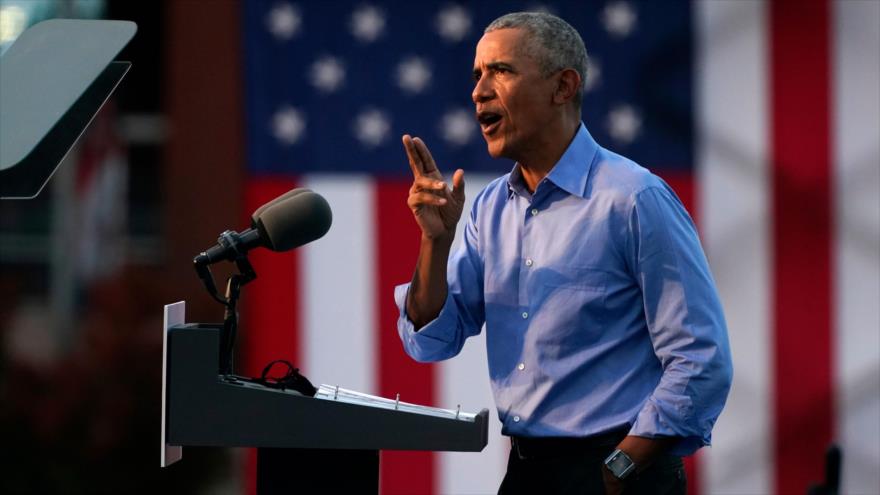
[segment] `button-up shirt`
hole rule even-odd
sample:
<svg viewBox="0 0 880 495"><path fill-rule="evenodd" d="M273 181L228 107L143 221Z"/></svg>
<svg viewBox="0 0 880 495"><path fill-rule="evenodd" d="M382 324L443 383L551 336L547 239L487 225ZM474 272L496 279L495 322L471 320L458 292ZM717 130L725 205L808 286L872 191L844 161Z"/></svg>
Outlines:
<svg viewBox="0 0 880 495"><path fill-rule="evenodd" d="M628 426L631 435L650 437L671 436L682 437L672 451L683 456L710 442L712 426L723 408L732 378L731 356L722 309L694 224L678 198L665 182L630 160L598 146L582 123L565 153L531 194L526 186L518 163L510 173L490 183L476 198L465 227L463 241L448 263L448 296L439 316L417 331L405 313L408 284L396 287L395 298L401 312L397 326L407 354L419 361L437 361L457 355L467 337L478 334L485 325L490 378L503 434L534 437L584 437Z"/></svg>

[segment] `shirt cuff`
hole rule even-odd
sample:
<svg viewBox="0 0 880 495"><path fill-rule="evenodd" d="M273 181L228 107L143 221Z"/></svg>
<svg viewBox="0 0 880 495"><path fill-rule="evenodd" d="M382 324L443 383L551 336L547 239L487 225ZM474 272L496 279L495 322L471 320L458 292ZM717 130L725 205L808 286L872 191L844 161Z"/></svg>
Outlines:
<svg viewBox="0 0 880 495"><path fill-rule="evenodd" d="M711 437L711 426L703 434L689 424L688 418L692 416L688 410L678 411L680 409L691 409L685 405L679 406L669 404L664 407L659 405L655 397L650 397L638 415L628 435L650 438L665 437L681 437L680 441L675 443L670 450L671 455L687 456L692 454L701 447L710 445Z"/></svg>
<svg viewBox="0 0 880 495"><path fill-rule="evenodd" d="M406 312L406 302L410 283L395 286L395 301L400 312L397 324L399 334L407 354L417 361L424 362L430 362L445 359L455 355L457 350L451 352L455 342L458 317L454 302L448 290L444 305L437 317L429 322L418 330L408 316Z"/></svg>

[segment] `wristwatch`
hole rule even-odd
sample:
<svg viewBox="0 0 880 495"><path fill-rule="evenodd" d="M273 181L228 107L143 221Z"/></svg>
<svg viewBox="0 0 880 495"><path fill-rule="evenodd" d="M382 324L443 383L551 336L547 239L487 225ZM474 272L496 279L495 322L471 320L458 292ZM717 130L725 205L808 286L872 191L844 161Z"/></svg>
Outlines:
<svg viewBox="0 0 880 495"><path fill-rule="evenodd" d="M605 459L604 464L614 476L620 480L624 480L635 471L636 465L626 453L619 449L616 449Z"/></svg>

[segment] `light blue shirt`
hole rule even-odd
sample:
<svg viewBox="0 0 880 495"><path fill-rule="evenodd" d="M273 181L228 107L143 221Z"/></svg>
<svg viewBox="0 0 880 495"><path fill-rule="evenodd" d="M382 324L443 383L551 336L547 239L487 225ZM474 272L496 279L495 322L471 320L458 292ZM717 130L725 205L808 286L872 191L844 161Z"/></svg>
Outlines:
<svg viewBox="0 0 880 495"><path fill-rule="evenodd" d="M466 338L478 334L485 323L489 373L503 434L534 437L553 436L583 437L629 426L631 436L683 436L672 452L684 456L710 443L712 428L725 403L732 377L731 355L720 301L693 223L680 201L665 182L630 160L598 146L582 123L575 137L558 163L530 195L517 164L512 172L490 183L476 198L465 228L463 241L448 263L448 297L438 317L416 332L404 309L408 284L396 287L395 298L402 314L397 324L406 352L417 361L439 361L459 354Z"/></svg>

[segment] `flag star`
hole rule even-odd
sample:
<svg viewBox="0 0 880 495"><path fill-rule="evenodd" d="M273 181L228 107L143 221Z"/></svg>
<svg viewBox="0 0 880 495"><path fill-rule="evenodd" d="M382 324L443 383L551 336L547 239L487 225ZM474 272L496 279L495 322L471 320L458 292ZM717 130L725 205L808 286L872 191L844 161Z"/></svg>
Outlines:
<svg viewBox="0 0 880 495"><path fill-rule="evenodd" d="M353 12L350 25L352 34L355 38L362 42L367 43L373 42L381 36L385 28L386 21L384 13L378 8L370 5L365 5Z"/></svg>
<svg viewBox="0 0 880 495"><path fill-rule="evenodd" d="M346 74L345 66L340 59L330 56L323 56L314 62L311 67L309 75L311 83L321 92L326 93L331 93L336 91L343 85Z"/></svg>
<svg viewBox="0 0 880 495"><path fill-rule="evenodd" d="M610 136L618 142L622 144L629 144L637 137L641 130L642 124L642 118L636 109L629 105L617 105L609 112L606 123L608 130Z"/></svg>
<svg viewBox="0 0 880 495"><path fill-rule="evenodd" d="M361 143L367 147L372 148L377 147L387 140L391 130L390 119L385 112L377 109L370 108L363 111L357 116L353 124L353 128L355 136Z"/></svg>
<svg viewBox="0 0 880 495"><path fill-rule="evenodd" d="M266 20L267 28L277 40L289 40L301 31L302 23L302 16L298 7L289 3L283 2L276 4L268 13Z"/></svg>
<svg viewBox="0 0 880 495"><path fill-rule="evenodd" d="M588 58L588 65L586 79L584 83L584 92L590 92L602 85L602 75L601 62L595 57L592 56Z"/></svg>
<svg viewBox="0 0 880 495"><path fill-rule="evenodd" d="M637 14L635 9L630 2L624 1L618 1L607 4L601 15L601 20L604 27L609 34L616 38L624 38L630 35L636 26L637 20Z"/></svg>
<svg viewBox="0 0 880 495"><path fill-rule="evenodd" d="M431 69L427 62L422 58L413 56L405 59L399 63L396 69L396 77L398 86L406 92L414 94L421 93L431 81L432 75Z"/></svg>
<svg viewBox="0 0 880 495"><path fill-rule="evenodd" d="M303 138L306 128L306 121L305 114L301 111L288 105L282 107L273 115L271 124L273 136L285 145L292 145L297 143Z"/></svg>
<svg viewBox="0 0 880 495"><path fill-rule="evenodd" d="M441 37L448 42L459 42L467 35L471 28L472 20L470 15L467 10L458 5L450 5L440 11L437 15L435 21L436 28Z"/></svg>
<svg viewBox="0 0 880 495"><path fill-rule="evenodd" d="M555 10L551 7L544 4L535 4L524 10L527 12L535 12L540 13L555 14Z"/></svg>
<svg viewBox="0 0 880 495"><path fill-rule="evenodd" d="M469 143L473 137L477 128L474 113L463 108L448 110L443 116L440 125L440 134L449 144L457 146L463 146Z"/></svg>

